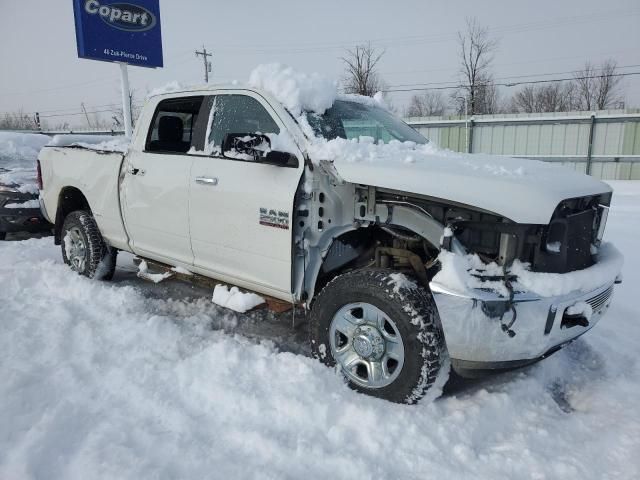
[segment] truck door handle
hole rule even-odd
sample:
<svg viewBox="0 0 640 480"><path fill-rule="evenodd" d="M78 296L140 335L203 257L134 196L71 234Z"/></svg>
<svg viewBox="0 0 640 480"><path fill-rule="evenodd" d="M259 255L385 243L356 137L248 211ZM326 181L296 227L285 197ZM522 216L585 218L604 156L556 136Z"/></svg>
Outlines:
<svg viewBox="0 0 640 480"><path fill-rule="evenodd" d="M142 176L145 175L146 171L144 169L140 169L133 167L129 167L128 172L133 175L138 175Z"/></svg>
<svg viewBox="0 0 640 480"><path fill-rule="evenodd" d="M200 184L212 186L216 186L218 183L218 178L214 177L213 178L209 177L196 177L195 181Z"/></svg>

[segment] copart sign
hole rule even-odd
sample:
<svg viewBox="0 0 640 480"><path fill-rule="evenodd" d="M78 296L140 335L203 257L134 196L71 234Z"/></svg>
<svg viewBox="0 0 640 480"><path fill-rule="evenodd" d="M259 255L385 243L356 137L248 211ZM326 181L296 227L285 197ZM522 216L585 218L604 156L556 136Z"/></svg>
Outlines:
<svg viewBox="0 0 640 480"><path fill-rule="evenodd" d="M134 65L150 67L163 67L159 0L132 0L128 1L90 0L74 0L74 10L78 56L82 58L115 62L122 62Z"/></svg>

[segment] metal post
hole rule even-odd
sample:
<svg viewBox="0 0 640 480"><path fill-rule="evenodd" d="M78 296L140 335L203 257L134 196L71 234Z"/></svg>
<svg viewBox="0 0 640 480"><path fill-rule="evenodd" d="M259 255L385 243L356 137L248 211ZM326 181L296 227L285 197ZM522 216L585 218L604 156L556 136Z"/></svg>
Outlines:
<svg viewBox="0 0 640 480"><path fill-rule="evenodd" d="M592 159L593 141L595 126L595 119L596 121L595 113L592 113L591 117L591 121L589 131L589 141L588 145L587 158L586 173L591 176Z"/></svg>
<svg viewBox="0 0 640 480"><path fill-rule="evenodd" d="M465 103L465 137L466 137L465 141L467 153L470 153L469 144L469 128L468 107L468 101L466 97L464 97Z"/></svg>
<svg viewBox="0 0 640 480"><path fill-rule="evenodd" d="M465 96L459 96L455 98L464 102L465 127L465 149L466 153L470 153L469 142L470 138L469 133L469 127L468 104L468 98Z"/></svg>
<svg viewBox="0 0 640 480"><path fill-rule="evenodd" d="M129 88L128 75L127 64L119 62L121 74L121 86L122 94L123 110L123 114L125 129L125 136L130 139L132 135L132 119L131 115L130 92Z"/></svg>

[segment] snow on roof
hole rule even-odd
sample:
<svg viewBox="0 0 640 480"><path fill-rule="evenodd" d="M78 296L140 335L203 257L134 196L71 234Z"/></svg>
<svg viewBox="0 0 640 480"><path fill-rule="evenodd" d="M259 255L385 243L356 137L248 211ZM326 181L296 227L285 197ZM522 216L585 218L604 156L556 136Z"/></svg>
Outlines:
<svg viewBox="0 0 640 480"><path fill-rule="evenodd" d="M194 88L189 86L188 86L174 80L168 83L163 86L156 88L147 94L147 98L163 94L176 92L183 91L187 89Z"/></svg>
<svg viewBox="0 0 640 480"><path fill-rule="evenodd" d="M259 65L250 73L249 86L256 88L263 89L272 95L288 109L293 115L298 116L304 111L309 111L321 114L331 107L338 95L336 82L316 73L308 74L297 72L290 67L277 63Z"/></svg>
<svg viewBox="0 0 640 480"><path fill-rule="evenodd" d="M265 91L281 103L295 116L300 116L304 112L311 112L322 114L333 105L335 100L350 101L388 109L381 92L377 93L372 97L350 94L338 94L338 82L316 73L309 74L296 71L289 66L278 63L260 64L251 72L248 83L244 84L235 80L227 84L211 85L189 85L174 81L168 83L151 91L146 98L171 93L199 91L233 87L248 87Z"/></svg>
<svg viewBox="0 0 640 480"><path fill-rule="evenodd" d="M369 106L382 108L386 110L390 110L385 100L382 92L378 92L372 97L355 94L342 94L338 95L337 99L340 100L359 103Z"/></svg>

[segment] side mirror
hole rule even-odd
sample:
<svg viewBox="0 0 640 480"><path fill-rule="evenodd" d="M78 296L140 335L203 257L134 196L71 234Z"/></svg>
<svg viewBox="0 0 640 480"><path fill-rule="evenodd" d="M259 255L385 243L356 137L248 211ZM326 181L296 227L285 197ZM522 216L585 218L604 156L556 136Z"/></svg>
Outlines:
<svg viewBox="0 0 640 480"><path fill-rule="evenodd" d="M271 150L271 141L267 135L261 134L230 133L225 136L222 143L222 155L226 158L238 160L252 161L280 166L293 167L298 167L298 158L293 154L286 152Z"/></svg>
<svg viewBox="0 0 640 480"><path fill-rule="evenodd" d="M222 144L222 155L227 158L233 159L255 161L260 161L260 159L265 157L267 153L271 151L271 144L270 139L266 135L258 134L230 133L224 137Z"/></svg>

